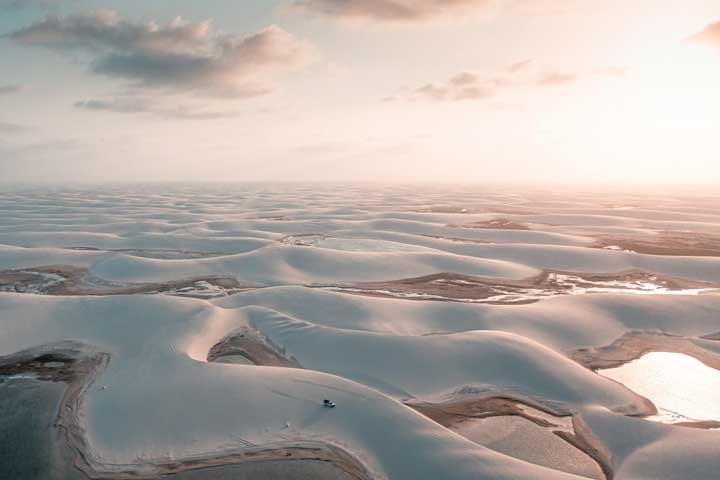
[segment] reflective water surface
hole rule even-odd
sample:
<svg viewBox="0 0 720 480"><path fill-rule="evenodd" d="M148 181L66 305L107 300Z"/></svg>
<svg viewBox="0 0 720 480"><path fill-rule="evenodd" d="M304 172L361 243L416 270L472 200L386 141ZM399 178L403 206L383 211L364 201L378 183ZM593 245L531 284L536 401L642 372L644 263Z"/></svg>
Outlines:
<svg viewBox="0 0 720 480"><path fill-rule="evenodd" d="M659 414L649 419L666 423L713 420L720 421L720 371L707 366L695 358L683 354L662 352L653 352L645 355L639 359L617 368L600 370L599 374L620 382L637 393L649 399L657 406Z"/></svg>

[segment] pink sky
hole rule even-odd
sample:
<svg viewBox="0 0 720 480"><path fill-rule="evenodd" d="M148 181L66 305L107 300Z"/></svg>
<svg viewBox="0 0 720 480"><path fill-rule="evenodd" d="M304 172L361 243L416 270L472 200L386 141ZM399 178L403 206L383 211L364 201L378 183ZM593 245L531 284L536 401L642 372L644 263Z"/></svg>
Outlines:
<svg viewBox="0 0 720 480"><path fill-rule="evenodd" d="M328 0L221 2L144 2L140 5L117 1L40 2L0 0L0 182L11 183L31 181L332 181L337 180L680 184L710 184L720 182L720 167L715 154L720 133L720 3L709 0L628 1L510 0Z"/></svg>

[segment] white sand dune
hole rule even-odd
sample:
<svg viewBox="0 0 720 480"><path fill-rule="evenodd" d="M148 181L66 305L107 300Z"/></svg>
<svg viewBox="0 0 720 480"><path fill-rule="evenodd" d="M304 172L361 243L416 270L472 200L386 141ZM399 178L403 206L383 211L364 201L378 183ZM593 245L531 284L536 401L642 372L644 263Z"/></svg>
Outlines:
<svg viewBox="0 0 720 480"><path fill-rule="evenodd" d="M607 450L618 478L657 478L677 480L684 479L711 479L717 477L717 460L720 455L720 442L717 431L709 431L665 425L616 415L599 408L593 408L582 414L582 420Z"/></svg>
<svg viewBox="0 0 720 480"><path fill-rule="evenodd" d="M351 252L277 245L246 254L194 260L160 260L122 255L116 255L91 265L90 270L93 274L109 280L139 283L146 282L159 282L200 275L223 274L236 276L245 281L262 284L322 284L407 278L448 271L488 277L509 278L522 278L538 274L537 270L522 265L500 260L470 259L442 253L418 253L414 252L388 253Z"/></svg>
<svg viewBox="0 0 720 480"><path fill-rule="evenodd" d="M275 344L297 360L305 368L327 372L363 383L391 395L396 394L426 400L442 398L464 387L492 386L495 391L513 392L559 406L568 411L576 411L580 406L597 403L612 408L625 411L642 410L642 402L624 387L613 382L608 382L560 354L542 345L515 334L496 331L470 331L452 334L417 336L384 335L374 332L362 332L317 326L263 309L248 310L251 322ZM388 359L392 364L390 369L387 364Z"/></svg>
<svg viewBox="0 0 720 480"><path fill-rule="evenodd" d="M321 290L298 287L274 287L241 293L215 302L219 306L234 308L244 306L261 305L306 322L340 329L379 332L387 334L420 335L481 330L496 330L516 333L561 351L586 346L608 344L626 332L636 330L660 330L676 335L703 336L720 330L717 313L720 308L720 296L645 296L608 294L558 297L527 305L474 305L438 302L411 302L393 299L359 297Z"/></svg>
<svg viewBox="0 0 720 480"><path fill-rule="evenodd" d="M494 478L572 478L497 454L469 442L376 391L339 377L305 370L214 364L203 361L201 356L220 337L245 322L242 314L212 307L202 301L155 297L55 298L0 294L1 320L7 332L0 341L0 355L70 337L110 352L110 364L86 394L83 422L94 455L98 462L131 466L139 459L178 458L225 450L237 443L237 439L261 445L292 438L321 440L345 445L379 474L391 478L475 478L479 471ZM331 396L341 407L334 411L322 408L321 399ZM447 457L453 457L453 470L447 471Z"/></svg>
<svg viewBox="0 0 720 480"><path fill-rule="evenodd" d="M0 293L0 395L11 395L18 375L64 382L66 395L47 434L62 452L81 453L77 463L104 478L149 478L192 471L195 478L214 478L212 466L253 461L259 471L302 452L341 467L353 478L400 479L579 479L557 452L575 452L595 478L602 468L616 479L714 479L720 469L719 432L630 417L653 412L653 405L632 390L589 369L591 356L622 351L625 360L673 343L711 368L720 364L720 270L720 199L625 193L602 195L458 188L387 187L307 187L299 186L129 187L48 191L19 189L0 193L0 291L26 291L30 293ZM530 282L554 271L581 277L603 274L618 287L611 293L553 291L531 304L478 304L440 296L383 298L367 292L329 291L375 282L393 289L394 281L450 273L459 285L476 276L487 282ZM544 409L544 421L502 417L454 429L416 406L468 402L476 406L489 398ZM55 281L76 282L85 288L13 290L16 283L49 273ZM634 241L673 250L661 255L602 248L604 238ZM639 295L622 294L624 272L640 272L660 285ZM551 443L539 459L531 444L495 430L513 425ZM73 459L49 453L47 480L62 480ZM289 367L256 366L248 348L264 348ZM179 298L179 288L192 297L196 283L213 288L223 299ZM0 457L12 459L39 445L9 446L0 441ZM207 361L221 345L242 362ZM72 344L82 360L52 361L54 352L63 352ZM553 433L558 414L575 415L562 420L565 440ZM322 407L323 398L336 402L335 409ZM478 410L478 416L513 414ZM653 338L671 339L650 345Z"/></svg>

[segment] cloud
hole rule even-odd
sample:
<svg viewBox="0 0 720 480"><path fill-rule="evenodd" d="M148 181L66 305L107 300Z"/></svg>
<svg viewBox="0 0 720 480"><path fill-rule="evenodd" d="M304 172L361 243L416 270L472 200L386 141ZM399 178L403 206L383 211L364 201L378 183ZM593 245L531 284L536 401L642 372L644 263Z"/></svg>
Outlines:
<svg viewBox="0 0 720 480"><path fill-rule="evenodd" d="M560 86L570 84L581 80L595 78L608 78L621 79L627 75L627 69L620 67L607 67L584 73L567 73L538 67L531 59L513 63L493 73L481 73L470 71L463 71L442 82L429 83L414 89L404 89L398 94L385 97L383 101L388 102L400 100L466 101L471 100L483 100L491 98L506 90L517 88L530 88Z"/></svg>
<svg viewBox="0 0 720 480"><path fill-rule="evenodd" d="M418 22L452 14L460 14L490 8L496 4L496 0L296 0L291 4L297 8L331 17L374 20L389 22Z"/></svg>
<svg viewBox="0 0 720 480"><path fill-rule="evenodd" d="M0 85L0 95L7 95L17 93L23 90L23 86L19 84L12 84L8 85Z"/></svg>
<svg viewBox="0 0 720 480"><path fill-rule="evenodd" d="M514 74L524 70L528 68L533 64L533 60L529 59L513 63L506 68L506 72Z"/></svg>
<svg viewBox="0 0 720 480"><path fill-rule="evenodd" d="M475 74L468 72L461 72L448 80L448 82L428 84L414 90L414 96L437 101L453 101L485 99L496 95L496 87Z"/></svg>
<svg viewBox="0 0 720 480"><path fill-rule="evenodd" d="M545 75L538 80L536 84L539 86L553 86L566 84L576 82L579 78L579 76L575 74L563 73L559 73L549 73Z"/></svg>
<svg viewBox="0 0 720 480"><path fill-rule="evenodd" d="M17 124L0 121L0 133L17 133L22 132L26 130L26 128L22 126Z"/></svg>
<svg viewBox="0 0 720 480"><path fill-rule="evenodd" d="M689 40L692 41L709 45L711 46L720 47L720 20L707 26L700 32L690 37Z"/></svg>
<svg viewBox="0 0 720 480"><path fill-rule="evenodd" d="M553 15L565 13L587 7L576 0L284 0L291 8L332 18L391 23L416 23L432 21L441 18L471 15L475 13L490 14L512 13L518 15Z"/></svg>
<svg viewBox="0 0 720 480"><path fill-rule="evenodd" d="M226 111L214 111L187 105L180 105L170 106L151 98L130 96L132 97L126 97L106 99L91 99L78 101L74 105L76 108L93 111L133 114L147 114L163 118L174 119L197 120L225 118L238 115L238 112Z"/></svg>
<svg viewBox="0 0 720 480"><path fill-rule="evenodd" d="M111 10L101 10L91 15L82 14L63 17L49 16L11 34L13 40L24 45L54 49L61 51L80 51L90 56L93 73L131 81L136 87L227 96L250 96L269 92L267 82L280 72L295 69L305 65L312 55L312 47L275 25L251 35L219 34L213 32L210 22L189 23L178 17L166 25L160 25L152 21L144 23L134 22Z"/></svg>

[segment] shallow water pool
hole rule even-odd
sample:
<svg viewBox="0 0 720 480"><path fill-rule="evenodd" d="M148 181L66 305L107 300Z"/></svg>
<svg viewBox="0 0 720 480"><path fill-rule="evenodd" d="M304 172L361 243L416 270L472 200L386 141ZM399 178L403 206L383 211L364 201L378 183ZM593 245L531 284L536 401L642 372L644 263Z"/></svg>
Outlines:
<svg viewBox="0 0 720 480"><path fill-rule="evenodd" d="M666 423L673 423L689 421L704 421L711 420L720 421L720 371L707 366L695 358L683 354L663 352L654 352L644 355L639 359L616 368L601 370L597 373L621 383L637 393L649 399L657 406L659 414L649 419Z"/></svg>

